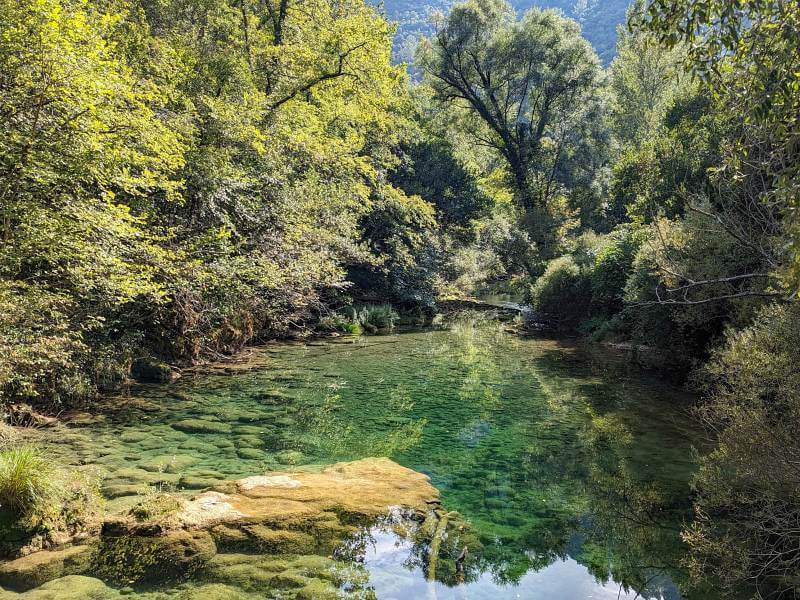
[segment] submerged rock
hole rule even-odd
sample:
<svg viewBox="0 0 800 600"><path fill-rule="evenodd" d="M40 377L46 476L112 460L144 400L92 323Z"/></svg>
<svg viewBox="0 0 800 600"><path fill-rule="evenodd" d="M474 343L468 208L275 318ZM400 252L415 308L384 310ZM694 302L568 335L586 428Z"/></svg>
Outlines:
<svg viewBox="0 0 800 600"><path fill-rule="evenodd" d="M109 587L101 580L86 576L72 575L53 580L35 589L13 597L22 600L114 600L122 597L119 591Z"/></svg>
<svg viewBox="0 0 800 600"><path fill-rule="evenodd" d="M80 574L86 572L91 561L91 554L89 546L75 546L64 549L52 551L44 550L0 564L0 586L17 591L24 591L41 585L53 579L67 575Z"/></svg>
<svg viewBox="0 0 800 600"><path fill-rule="evenodd" d="M216 421L212 421L201 419L188 419L176 422L171 425L176 430L188 433L207 433L226 434L231 432L232 428L229 424Z"/></svg>
<svg viewBox="0 0 800 600"><path fill-rule="evenodd" d="M206 531L169 530L164 532L157 527L141 527L133 529L119 528L109 528L108 534L103 536L93 564L93 571L105 580L120 584L160 583L179 580L200 570L213 558L217 550L212 536Z"/></svg>

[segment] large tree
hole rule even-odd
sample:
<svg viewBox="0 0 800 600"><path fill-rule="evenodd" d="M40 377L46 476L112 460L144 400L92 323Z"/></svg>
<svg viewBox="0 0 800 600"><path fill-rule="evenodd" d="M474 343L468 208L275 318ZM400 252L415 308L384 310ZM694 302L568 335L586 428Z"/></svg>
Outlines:
<svg viewBox="0 0 800 600"><path fill-rule="evenodd" d="M421 62L439 101L459 104L481 123L473 132L479 143L495 149L507 163L518 203L528 214L536 214L575 180L585 179L580 171L595 167L593 161L573 160L578 155L587 156L586 145L596 139L600 100L599 94L601 73L598 59L588 42L582 38L578 24L552 11L530 10L518 22L510 4L504 0L470 1L456 6L421 52Z"/></svg>

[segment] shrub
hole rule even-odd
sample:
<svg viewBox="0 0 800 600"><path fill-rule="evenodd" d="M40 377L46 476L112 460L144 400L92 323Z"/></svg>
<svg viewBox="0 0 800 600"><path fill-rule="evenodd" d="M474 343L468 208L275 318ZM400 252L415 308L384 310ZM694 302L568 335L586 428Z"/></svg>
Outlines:
<svg viewBox="0 0 800 600"><path fill-rule="evenodd" d="M576 263L572 255L565 255L549 262L542 276L537 279L530 291L530 303L537 312L558 318L560 328L571 329L575 327L587 316L591 295L589 278Z"/></svg>
<svg viewBox="0 0 800 600"><path fill-rule="evenodd" d="M21 447L8 449L0 452L0 509L18 519L28 518L39 512L44 505L50 502L53 492L52 474L53 470L50 462L38 449L31 447Z"/></svg>
<svg viewBox="0 0 800 600"><path fill-rule="evenodd" d="M326 331L344 333L352 335L362 335L362 329L359 323L337 314L334 314L320 319L319 325L320 329Z"/></svg>
<svg viewBox="0 0 800 600"><path fill-rule="evenodd" d="M380 330L392 330L400 316L394 310L391 305L386 304L382 305L368 305L370 304L359 307L351 307L352 320L368 332L374 332Z"/></svg>
<svg viewBox="0 0 800 600"><path fill-rule="evenodd" d="M783 597L776 590L800 590L800 531L796 525L800 520L800 442L797 433L800 410L800 307L771 305L760 312L753 325L743 330L730 330L722 347L714 352L710 361L698 375L698 381L708 395L708 402L698 410L702 418L717 435L718 448L703 458L695 482L697 520L683 535L691 548L690 567L695 576L715 576L731 590L740 589L742 580L758 586L764 597Z"/></svg>
<svg viewBox="0 0 800 600"><path fill-rule="evenodd" d="M638 246L634 237L627 229L621 229L610 234L598 253L594 262L591 273L592 311L609 317L623 309L623 298L626 282L633 263L634 255Z"/></svg>

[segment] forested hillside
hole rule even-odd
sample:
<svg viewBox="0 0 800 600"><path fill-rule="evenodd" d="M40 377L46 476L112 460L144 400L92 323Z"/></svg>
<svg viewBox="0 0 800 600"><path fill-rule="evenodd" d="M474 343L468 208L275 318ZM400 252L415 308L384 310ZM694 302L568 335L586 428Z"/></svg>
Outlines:
<svg viewBox="0 0 800 600"><path fill-rule="evenodd" d="M504 294L528 306L536 319L494 329L497 344L512 334L538 335L541 327L598 348L623 348L696 394L693 407L662 403L659 424L681 414L704 432L681 529L685 567L697 589L712 585L727 599L744 590L754 598L800 598L800 169L800 3L777 0L639 0L629 11L612 59L614 24L622 20L623 2L560 3L566 14L493 0L470 0L454 5L434 29L422 28L429 9L412 2L388 2L389 14L403 19L405 40L417 29L427 34L415 55L416 80L392 60L393 26L366 0L0 0L0 417L0 523L40 540L68 524L63 499L37 473L48 460L11 442L10 425L52 424L53 416L80 408L85 425L101 399L114 410L131 381L168 382L182 369L232 356L248 345L284 337L361 335L392 331L400 316L415 326L439 324L443 303ZM251 408L231 418L221 408L200 423L201 434L247 431L285 443L286 413L261 428L222 420L252 418ZM602 397L587 410L583 436L606 450L625 435L609 425ZM459 448L477 445L499 411L492 391L457 437ZM618 500L652 523L647 504L660 495L628 475ZM415 406L404 389L384 389L385 396L360 396L354 405ZM492 461L492 487L481 500L488 510L509 495L510 481ZM334 411L341 378L335 372L306 411ZM543 471L554 459L546 442L523 449L526 468ZM624 461L584 463L575 472L597 478L625 470ZM268 412L292 394L259 389L256 409ZM464 583L465 548L451 548L451 580ZM319 429L330 445L353 432ZM243 452L224 439L220 446L236 461ZM184 419L164 435L199 428ZM448 431L450 415L439 415L438 432ZM454 358L460 365L481 362L473 355ZM187 399L165 393L175 405Z"/></svg>
<svg viewBox="0 0 800 600"><path fill-rule="evenodd" d="M512 5L520 12L536 7L558 9L581 24L584 36L592 43L604 64L609 64L615 54L618 25L624 23L627 9L631 0L513 0ZM395 53L398 60L409 61L413 59L415 47L421 35L428 35L432 30L431 22L436 12L447 13L456 1L452 0L384 0L383 4L389 18L399 24L397 35Z"/></svg>

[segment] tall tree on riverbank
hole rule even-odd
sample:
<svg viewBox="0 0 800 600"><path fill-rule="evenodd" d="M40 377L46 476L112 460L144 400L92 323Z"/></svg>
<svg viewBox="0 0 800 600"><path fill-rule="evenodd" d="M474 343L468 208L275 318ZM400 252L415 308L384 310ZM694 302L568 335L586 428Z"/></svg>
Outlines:
<svg viewBox="0 0 800 600"><path fill-rule="evenodd" d="M473 118L472 133L477 143L493 149L504 159L510 172L516 199L531 224L540 252L544 255L554 252L553 219L548 207L567 189L586 181L585 174L597 166L585 149L597 140L597 122L601 113L600 90L601 69L596 55L587 41L581 37L578 24L552 11L530 10L519 22L509 3L504 0L481 2L473 0L454 7L440 28L422 49L421 62L437 98L444 103L451 103L466 110L467 118ZM576 155L587 160L575 161Z"/></svg>

